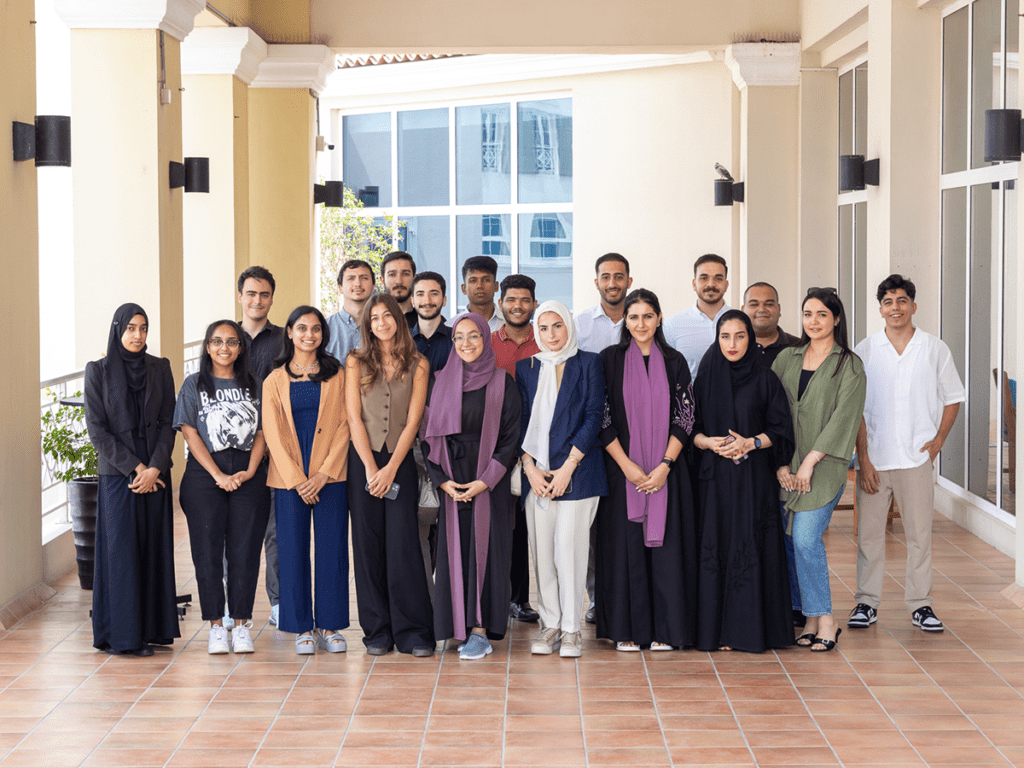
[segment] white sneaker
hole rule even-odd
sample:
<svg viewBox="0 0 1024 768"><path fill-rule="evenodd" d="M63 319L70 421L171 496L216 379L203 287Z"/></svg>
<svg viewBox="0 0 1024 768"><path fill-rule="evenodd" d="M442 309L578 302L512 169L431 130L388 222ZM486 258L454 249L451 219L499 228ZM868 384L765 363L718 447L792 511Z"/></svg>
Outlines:
<svg viewBox="0 0 1024 768"><path fill-rule="evenodd" d="M234 654L254 653L254 647L250 632L253 623L249 621L244 623L239 623L232 631L232 650Z"/></svg>
<svg viewBox="0 0 1024 768"><path fill-rule="evenodd" d="M269 623L274 626L278 626L279 614L279 605L275 605L271 607Z"/></svg>
<svg viewBox="0 0 1024 768"><path fill-rule="evenodd" d="M228 633L225 627L217 625L211 625L208 635L208 653L212 655L229 654Z"/></svg>

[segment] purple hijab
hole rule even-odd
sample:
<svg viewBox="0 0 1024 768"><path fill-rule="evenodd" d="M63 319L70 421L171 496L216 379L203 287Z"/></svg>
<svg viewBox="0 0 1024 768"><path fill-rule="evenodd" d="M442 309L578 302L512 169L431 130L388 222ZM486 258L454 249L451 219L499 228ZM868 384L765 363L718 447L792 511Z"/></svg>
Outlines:
<svg viewBox="0 0 1024 768"><path fill-rule="evenodd" d="M454 475L445 437L462 433L462 393L486 387L484 420L482 425L476 475L478 479L495 476L493 454L497 444L505 387L505 371L497 367L488 324L481 315L467 312L453 318L451 325L453 333L461 321L468 319L474 323L483 339L484 350L473 363L464 363L453 345L446 365L436 374L430 402L424 421L423 438L429 446L429 459L442 467L449 478ZM445 507L450 584L455 639L464 640L467 625L463 579L458 510L454 500L445 493ZM485 491L473 498L476 566L475 605L476 609L475 626L482 626L481 594L487 560L490 524L490 493ZM502 472L495 477L499 480L505 470L501 466Z"/></svg>
<svg viewBox="0 0 1024 768"><path fill-rule="evenodd" d="M624 359L624 403L630 438L628 457L646 473L650 473L662 460L669 439L670 395L668 379L663 355L657 343L652 343L648 362L649 368L645 366L642 353L635 340L631 340ZM631 522L643 522L646 547L659 547L663 544L667 513L668 492L667 485L654 494L627 491L627 517Z"/></svg>

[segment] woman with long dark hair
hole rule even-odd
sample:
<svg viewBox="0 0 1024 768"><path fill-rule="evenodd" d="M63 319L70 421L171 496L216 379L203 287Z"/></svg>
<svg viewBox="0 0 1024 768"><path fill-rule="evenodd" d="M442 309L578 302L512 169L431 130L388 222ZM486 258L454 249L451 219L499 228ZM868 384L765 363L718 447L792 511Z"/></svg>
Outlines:
<svg viewBox="0 0 1024 768"><path fill-rule="evenodd" d="M607 452L606 465L609 493L598 506L595 556L596 566L596 613L598 637L612 639L619 651L639 651L644 645L657 652L692 645L696 639L697 549L696 517L688 470L679 455L691 440L695 415L689 370L685 358L667 344L661 327L662 315L657 295L647 289L632 291L624 301L624 324L620 343L601 351L606 385L606 401L600 439Z"/></svg>
<svg viewBox="0 0 1024 768"><path fill-rule="evenodd" d="M403 314L396 300L386 293L371 297L362 311L360 348L349 354L346 364L346 399L350 436L348 498L352 523L353 549L358 612L368 655L384 655L396 646L400 652L422 657L434 654L431 602L420 552L417 513L419 495L416 465L411 450L424 412L430 371L428 362L417 350Z"/></svg>
<svg viewBox="0 0 1024 768"><path fill-rule="evenodd" d="M252 653L254 649L250 633L253 603L259 575L260 553L269 515L270 495L266 482L267 469L262 463L265 451L261 419L262 382L249 372L248 345L240 325L227 318L208 325L201 351L199 372L186 378L178 395L173 426L181 431L190 450L178 497L187 521L203 619L211 623L208 639L209 654L228 653L228 631L224 625L225 602L222 557L227 559L227 595L234 627L231 633L231 649L236 653Z"/></svg>
<svg viewBox="0 0 1024 768"><path fill-rule="evenodd" d="M337 360L325 351L331 334L321 311L305 304L292 311L286 323L282 351L264 385L263 428L271 459L267 484L274 488L280 570L279 630L296 634L296 654L312 655L317 647L333 653L346 651L346 641L341 631L349 626L347 511L346 484L349 438L344 397L345 374ZM315 539L315 615L310 572L310 523L312 517Z"/></svg>
<svg viewBox="0 0 1024 768"><path fill-rule="evenodd" d="M443 495L445 510L439 515L434 616L435 637L443 639L453 638L466 641L459 646L460 659L480 660L493 651L489 640L503 638L507 628L511 586L509 578L513 527L510 469L515 463L520 440L522 404L519 391L510 375L497 366L487 321L475 313L464 313L452 319L453 347L445 367L437 373L428 394L429 407L423 428L428 470L435 486Z"/></svg>
<svg viewBox="0 0 1024 768"><path fill-rule="evenodd" d="M173 549L172 500L170 472L173 444L174 384L169 360L147 354L148 317L142 307L128 302L116 310L110 327L106 357L87 364L85 375L85 413L89 437L98 452L99 488L92 618L95 647L113 654L153 655L151 644L170 644L180 635L176 607Z"/></svg>
<svg viewBox="0 0 1024 768"><path fill-rule="evenodd" d="M803 332L799 345L781 351L772 368L782 381L793 417L796 449L791 464L781 466L776 475L781 486L782 510L787 526L786 539L793 609L807 617L804 633L797 640L797 644L818 652L832 651L841 631L833 617L826 550L822 538L843 490L865 404L866 378L861 361L848 345L845 310L834 288L811 288L802 302Z"/></svg>
<svg viewBox="0 0 1024 768"><path fill-rule="evenodd" d="M778 508L778 484L775 472L792 458L794 437L791 412L779 377L758 362L759 353L751 320L743 311L730 310L722 314L717 323L717 340L702 358L694 388L697 412L693 444L703 452L700 470L700 527L701 534L697 647L702 650L739 650L756 652L793 644L784 536Z"/></svg>

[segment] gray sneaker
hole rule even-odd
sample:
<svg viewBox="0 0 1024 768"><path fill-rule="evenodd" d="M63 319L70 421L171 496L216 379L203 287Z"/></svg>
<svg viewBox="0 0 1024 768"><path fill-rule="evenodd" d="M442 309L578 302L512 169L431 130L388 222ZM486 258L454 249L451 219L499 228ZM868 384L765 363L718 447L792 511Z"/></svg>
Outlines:
<svg viewBox="0 0 1024 768"><path fill-rule="evenodd" d="M567 633L567 632L562 634L561 642L560 657L579 658L582 654L582 638L580 632Z"/></svg>
<svg viewBox="0 0 1024 768"><path fill-rule="evenodd" d="M848 620L848 627L853 628L866 628L877 621L877 610L866 604L859 604L852 610Z"/></svg>
<svg viewBox="0 0 1024 768"><path fill-rule="evenodd" d="M467 640L464 646L460 652L460 659L465 660L479 660L492 653L493 649L485 635L473 632Z"/></svg>
<svg viewBox="0 0 1024 768"><path fill-rule="evenodd" d="M561 631L555 627L549 627L541 629L537 638L531 645L531 653L539 655L550 655L560 648L562 640L561 637Z"/></svg>

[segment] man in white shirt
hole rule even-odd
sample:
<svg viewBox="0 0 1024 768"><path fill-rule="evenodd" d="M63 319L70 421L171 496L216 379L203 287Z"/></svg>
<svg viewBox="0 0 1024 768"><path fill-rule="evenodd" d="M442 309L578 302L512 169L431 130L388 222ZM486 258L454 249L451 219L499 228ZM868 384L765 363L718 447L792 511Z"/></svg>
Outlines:
<svg viewBox="0 0 1024 768"><path fill-rule="evenodd" d="M575 318L578 345L581 350L596 353L620 341L624 314L624 301L632 282L629 272L629 262L618 253L607 253L598 258L595 266L596 274L595 282L600 298L599 303L593 307L577 312Z"/></svg>
<svg viewBox="0 0 1024 768"><path fill-rule="evenodd" d="M665 321L663 329L667 342L684 356L689 366L691 379L695 379L703 355L715 340L717 322L722 313L731 309L723 299L729 285L727 264L724 258L715 254L704 254L694 264L694 277L692 285L697 297L692 307L677 314Z"/></svg>
<svg viewBox="0 0 1024 768"><path fill-rule="evenodd" d="M461 289L468 302L467 311L481 315L487 322L492 333L498 330L505 322L500 303L495 303L493 298L499 287L497 279L497 261L491 257L482 255L468 258L462 268L463 283Z"/></svg>
<svg viewBox="0 0 1024 768"><path fill-rule="evenodd" d="M343 300L342 308L327 318L330 337L326 350L344 364L349 352L359 347L361 342L359 325L361 321L363 308L373 293L375 288L373 269L367 261L352 259L345 262L340 268L338 278L339 291Z"/></svg>
<svg viewBox="0 0 1024 768"><path fill-rule="evenodd" d="M947 344L913 325L916 289L912 281L894 273L880 284L876 293L886 328L863 340L854 350L863 362L867 378L867 398L856 446L858 464L858 510L857 603L847 623L850 628L865 628L876 621L885 573L885 527L891 499L898 504L907 542L905 601L914 625L928 632L941 632L945 628L931 608L932 566L931 540L934 505L933 463L954 423L966 393Z"/></svg>

